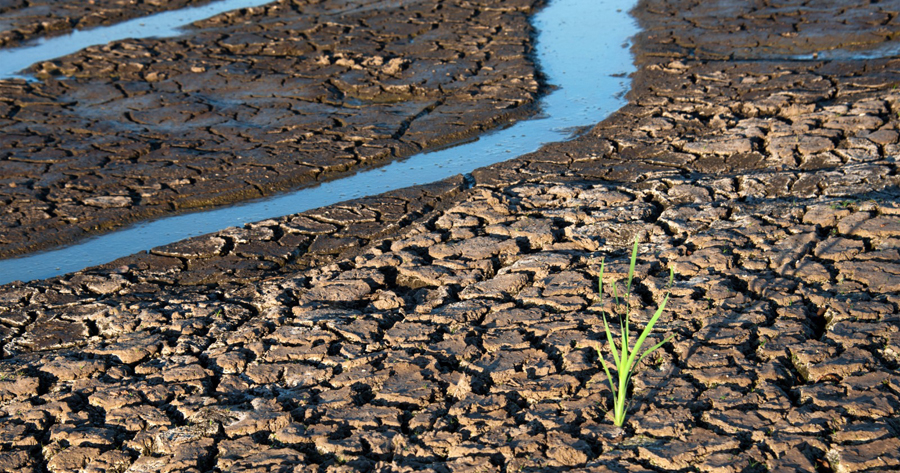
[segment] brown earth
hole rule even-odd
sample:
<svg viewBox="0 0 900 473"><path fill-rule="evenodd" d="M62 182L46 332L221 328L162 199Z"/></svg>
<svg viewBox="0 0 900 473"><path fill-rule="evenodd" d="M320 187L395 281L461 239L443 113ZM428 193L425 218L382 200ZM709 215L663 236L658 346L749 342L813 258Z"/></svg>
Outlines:
<svg viewBox="0 0 900 473"><path fill-rule="evenodd" d="M74 29L87 29L101 25L109 25L127 20L165 11L180 9L190 6L198 6L211 2L209 0L92 0L75 2L66 0L2 0L0 4L0 47L15 47L28 40L55 36L67 33Z"/></svg>
<svg viewBox="0 0 900 473"><path fill-rule="evenodd" d="M459 140L534 112L533 104L539 88L531 56L532 38L528 18L540 0L489 2L419 0L399 3L378 0L364 8L337 1L282 0L263 7L233 11L198 23L187 35L166 39L126 40L87 49L69 56L35 65L32 71L45 81L0 80L0 257L54 246L142 219L202 207L232 203L319 181L362 166L380 163Z"/></svg>
<svg viewBox="0 0 900 473"><path fill-rule="evenodd" d="M790 62L693 59L654 32L693 10L677 3L642 2L636 13L646 31L636 45L641 68L634 78L630 104L578 139L476 172L473 189L459 179L337 205L180 242L57 279L2 287L4 339L0 468L28 471L566 471L627 472L900 471L900 296L900 206L897 165L900 60ZM596 282L604 258L607 289L627 272L628 247L637 235L642 241L634 303L652 309L670 292L669 301L652 339L673 333L676 339L642 363L634 380L633 400L624 430L614 428L608 412L611 395L596 350L608 355ZM704 17L713 25L716 15L736 16L732 2L703 2ZM679 33L701 43L708 32L699 28ZM843 17L835 10L818 23L824 30ZM722 49L728 37L708 35L709 44ZM743 30L734 30L734 49L745 43ZM668 267L675 271L675 284L667 289ZM636 325L651 315L641 310Z"/></svg>

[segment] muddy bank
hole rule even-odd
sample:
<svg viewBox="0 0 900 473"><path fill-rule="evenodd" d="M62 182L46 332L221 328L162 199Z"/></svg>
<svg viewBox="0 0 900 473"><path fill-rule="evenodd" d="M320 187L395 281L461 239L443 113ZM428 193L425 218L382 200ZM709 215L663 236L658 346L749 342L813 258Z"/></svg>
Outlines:
<svg viewBox="0 0 900 473"><path fill-rule="evenodd" d="M533 112L538 85L530 55L532 33L527 21L538 1L503 2L499 7L468 2L449 4L420 1L355 8L329 3L284 2L225 14L200 23L188 36L158 40L125 40L36 65L33 72L45 82L1 81L0 118L0 200L5 208L0 217L0 255L7 256L59 244L129 222L192 208L230 203L313 182L365 165L382 162L461 139Z"/></svg>
<svg viewBox="0 0 900 473"><path fill-rule="evenodd" d="M0 466L25 471L102 471L127 467L134 471L262 471L296 466L313 471L685 471L724 472L801 471L890 471L900 468L897 414L900 404L900 298L900 199L896 161L899 94L895 89L897 60L734 62L676 57L647 60L635 78L630 105L576 140L473 173L475 187L464 190L460 180L278 219L174 244L87 271L32 284L3 286L5 348L0 389L5 437ZM641 365L624 433L609 420L610 392L596 356L606 347L596 283L601 257L608 263L606 287L626 274L629 243L642 237L636 303L652 308L664 298L669 267L677 276L654 340L675 333L675 340ZM669 3L646 2L641 11L668 11ZM652 35L637 44L650 51Z"/></svg>
<svg viewBox="0 0 900 473"><path fill-rule="evenodd" d="M189 6L196 6L208 4L211 0L134 1L116 0L93 0L85 2L65 2L50 0L8 0L0 4L0 47L14 47L29 40L60 35L75 29L87 29L98 26L118 23L129 19L141 17L160 12L180 9Z"/></svg>

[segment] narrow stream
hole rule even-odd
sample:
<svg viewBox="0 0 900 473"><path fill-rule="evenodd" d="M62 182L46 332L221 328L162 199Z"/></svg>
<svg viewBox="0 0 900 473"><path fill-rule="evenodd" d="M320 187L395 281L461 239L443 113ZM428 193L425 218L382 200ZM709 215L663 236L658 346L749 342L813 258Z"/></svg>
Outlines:
<svg viewBox="0 0 900 473"><path fill-rule="evenodd" d="M420 154L377 168L364 170L350 176L292 192L222 208L169 217L134 225L115 232L97 236L67 247L0 261L0 284L21 280L43 279L104 263L114 259L193 236L214 232L229 227L304 211L355 198L439 180L535 151L543 144L568 139L582 127L594 125L627 103L624 97L630 84L628 75L634 71L629 40L638 31L635 21L627 14L635 0L550 0L549 4L534 17L534 25L538 33L536 48L539 65L550 83L558 88L540 100L541 113L538 117L483 135L476 140L438 151Z"/></svg>
<svg viewBox="0 0 900 473"><path fill-rule="evenodd" d="M76 30L66 35L49 38L40 38L21 47L0 50L0 79L15 78L34 79L20 73L33 64L72 54L90 46L99 45L130 38L170 37L185 34L182 28L196 21L203 20L228 11L258 6L273 2L271 0L220 0L205 5L164 12L130 20L112 25L84 30Z"/></svg>

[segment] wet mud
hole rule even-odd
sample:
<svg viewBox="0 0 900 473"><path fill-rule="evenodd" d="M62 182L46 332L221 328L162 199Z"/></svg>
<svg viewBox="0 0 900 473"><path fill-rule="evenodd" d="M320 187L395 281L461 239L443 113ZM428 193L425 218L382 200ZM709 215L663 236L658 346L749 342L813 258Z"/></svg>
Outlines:
<svg viewBox="0 0 900 473"><path fill-rule="evenodd" d="M146 1L104 0L93 0L85 2L73 2L54 0L6 0L0 4L0 47L14 47L33 39L57 36L76 29L80 30L117 23L127 20L165 11L177 10L190 6L209 4L211 0L152 0Z"/></svg>
<svg viewBox="0 0 900 473"><path fill-rule="evenodd" d="M266 221L172 244L68 276L2 287L4 343L0 467L25 471L436 471L757 472L770 471L892 471L900 469L900 309L900 196L897 167L900 96L897 58L859 61L742 61L694 58L655 32L686 12L681 4L656 0L641 3L635 12L646 28L635 49L640 65L627 106L580 138L472 173L472 183L460 178ZM606 288L627 274L630 242L641 237L634 302L642 308L634 323L644 323L668 292L669 302L651 339L676 338L640 365L624 430L612 426L609 388L597 352L608 354L596 281L604 258ZM705 15L735 15L733 2L705 2ZM707 37L699 27L690 38L722 48L729 36ZM735 50L745 40L735 31Z"/></svg>
<svg viewBox="0 0 900 473"><path fill-rule="evenodd" d="M31 72L45 81L0 80L0 201L0 256L10 256L68 242L127 223L184 210L236 202L319 181L333 175L454 142L532 113L539 86L531 56L531 31L528 20L538 1L507 1L497 7L469 2L377 2L363 7L334 2L282 2L230 12L202 22L188 35L166 39L124 40L35 65Z"/></svg>

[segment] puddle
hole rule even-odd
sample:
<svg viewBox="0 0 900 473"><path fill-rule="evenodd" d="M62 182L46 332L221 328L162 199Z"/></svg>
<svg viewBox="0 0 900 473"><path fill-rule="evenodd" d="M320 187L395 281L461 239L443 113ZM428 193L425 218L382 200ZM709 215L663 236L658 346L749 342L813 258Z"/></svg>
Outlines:
<svg viewBox="0 0 900 473"><path fill-rule="evenodd" d="M350 199L439 180L535 151L543 144L571 138L572 131L595 124L626 104L624 96L630 85L628 75L634 71L629 39L638 32L636 23L626 12L633 6L634 0L553 0L533 18L538 35L536 47L538 61L549 83L558 88L542 99L540 116L481 136L476 140L438 151L420 154L378 168L364 170L350 176L297 191L219 209L180 215L143 223L86 240L72 246L7 260L0 261L0 284L18 280L42 279L105 263L114 259L193 236L214 232L227 227L300 212Z"/></svg>
<svg viewBox="0 0 900 473"><path fill-rule="evenodd" d="M203 20L228 11L272 3L272 0L222 0L200 6L165 12L127 21L113 25L82 30L76 30L66 35L35 40L21 47L0 50L0 79L17 78L33 79L21 72L32 64L53 59L74 53L90 46L99 45L130 38L170 37L185 34L182 28L196 21Z"/></svg>

